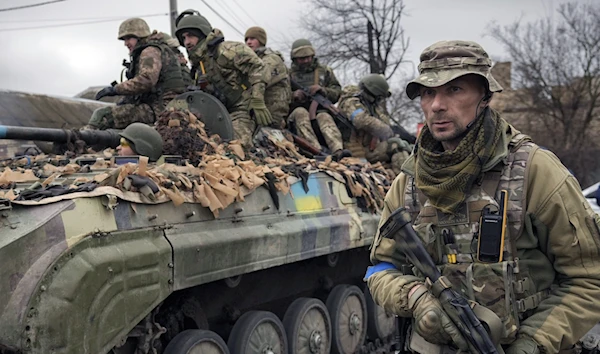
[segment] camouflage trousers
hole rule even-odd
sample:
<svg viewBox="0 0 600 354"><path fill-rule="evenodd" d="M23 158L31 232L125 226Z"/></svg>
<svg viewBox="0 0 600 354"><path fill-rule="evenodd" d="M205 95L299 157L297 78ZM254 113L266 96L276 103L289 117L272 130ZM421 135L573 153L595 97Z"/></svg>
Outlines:
<svg viewBox="0 0 600 354"><path fill-rule="evenodd" d="M343 149L342 135L331 115L325 112L321 112L316 115L317 122L328 148L333 152ZM322 149L315 132L312 127L308 111L302 107L298 107L289 115L289 121L295 123L296 129L299 135L308 141L311 145L320 150Z"/></svg>
<svg viewBox="0 0 600 354"><path fill-rule="evenodd" d="M143 103L128 103L111 106L109 111L102 115L104 116L101 122L94 122L90 119L90 124L102 129L108 129L112 128L119 129L123 129L132 123L137 122L148 124L153 124L160 113L162 113L168 103L177 96L177 93L168 92L163 95L162 100L157 100L151 104Z"/></svg>
<svg viewBox="0 0 600 354"><path fill-rule="evenodd" d="M279 83L266 89L264 97L265 104L272 116L273 122L270 126L277 129L281 129L285 128L287 118L289 114L289 107L291 100L291 94L285 86L281 87Z"/></svg>
<svg viewBox="0 0 600 354"><path fill-rule="evenodd" d="M248 112L244 111L237 111L229 113L232 120L232 124L234 131L234 138L240 141L245 148L249 148L253 146L253 136L256 126L255 122L250 116Z"/></svg>

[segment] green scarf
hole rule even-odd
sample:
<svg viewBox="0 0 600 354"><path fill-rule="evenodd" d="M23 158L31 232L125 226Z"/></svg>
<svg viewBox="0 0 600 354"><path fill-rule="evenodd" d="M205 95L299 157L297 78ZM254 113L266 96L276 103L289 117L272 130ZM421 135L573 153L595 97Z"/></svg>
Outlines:
<svg viewBox="0 0 600 354"><path fill-rule="evenodd" d="M417 153L417 161L415 172L416 185L425 195L433 206L445 213L455 213L460 205L465 201L472 186L479 176L483 167L493 155L502 132L501 120L497 112L486 108L477 120L473 128L464 136L455 150L451 151L443 151L441 143L435 140L426 124L420 135Z"/></svg>

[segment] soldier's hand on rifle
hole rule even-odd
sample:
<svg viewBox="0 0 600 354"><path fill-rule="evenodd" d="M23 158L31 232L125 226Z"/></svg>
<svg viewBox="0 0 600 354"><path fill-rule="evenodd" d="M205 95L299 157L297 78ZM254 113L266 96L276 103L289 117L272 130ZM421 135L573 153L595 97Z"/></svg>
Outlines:
<svg viewBox="0 0 600 354"><path fill-rule="evenodd" d="M106 96L114 96L118 95L114 87L112 86L107 86L98 92L95 97L96 100L100 100L102 98Z"/></svg>
<svg viewBox="0 0 600 354"><path fill-rule="evenodd" d="M293 92L293 100L297 102L301 102L306 100L306 96L303 90L297 90Z"/></svg>
<svg viewBox="0 0 600 354"><path fill-rule="evenodd" d="M439 344L447 344L453 342L459 349L468 350L469 346L458 329L444 311L440 302L428 289L424 284L417 284L409 291L408 298L408 306L413 312L415 331L430 343Z"/></svg>
<svg viewBox="0 0 600 354"><path fill-rule="evenodd" d="M322 87L319 85L314 84L316 85L312 85L309 87L309 91L311 95L315 95L317 92L322 91Z"/></svg>
<svg viewBox="0 0 600 354"><path fill-rule="evenodd" d="M507 354L539 354L540 350L537 344L533 339L529 337L524 336L520 337L511 344L505 352Z"/></svg>
<svg viewBox="0 0 600 354"><path fill-rule="evenodd" d="M273 121L270 113L266 107L263 99L257 98L251 98L249 104L249 112L250 116L254 118L257 124L261 126L267 126L271 125Z"/></svg>

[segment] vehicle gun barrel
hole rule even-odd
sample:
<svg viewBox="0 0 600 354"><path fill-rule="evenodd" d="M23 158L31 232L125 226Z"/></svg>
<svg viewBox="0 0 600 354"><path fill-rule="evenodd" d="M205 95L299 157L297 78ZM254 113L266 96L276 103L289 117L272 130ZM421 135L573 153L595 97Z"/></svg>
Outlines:
<svg viewBox="0 0 600 354"><path fill-rule="evenodd" d="M120 137L117 130L89 130L41 128L13 126L0 125L0 139L25 140L42 141L62 143L66 143L77 139L82 140L89 145L101 145L114 148L119 145Z"/></svg>

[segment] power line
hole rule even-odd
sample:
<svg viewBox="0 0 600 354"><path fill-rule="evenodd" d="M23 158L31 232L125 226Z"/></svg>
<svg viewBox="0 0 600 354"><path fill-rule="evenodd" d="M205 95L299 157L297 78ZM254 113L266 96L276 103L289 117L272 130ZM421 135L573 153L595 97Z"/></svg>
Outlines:
<svg viewBox="0 0 600 354"><path fill-rule="evenodd" d="M245 23L242 20L229 6L225 1L220 1L216 3L224 10L230 14L236 21L239 24L244 28L248 28L249 26Z"/></svg>
<svg viewBox="0 0 600 354"><path fill-rule="evenodd" d="M220 18L233 29L242 36L245 34L240 31L222 16L208 4L205 0L201 0L204 4Z"/></svg>
<svg viewBox="0 0 600 354"><path fill-rule="evenodd" d="M254 19L241 5L236 1L238 0L233 0L236 5L249 17L252 21L258 25L260 23Z"/></svg>
<svg viewBox="0 0 600 354"><path fill-rule="evenodd" d="M34 22L32 23L39 22L58 22L81 21L89 21L102 20L113 19L117 18L117 16L113 16L111 17L94 17L74 18L52 19L44 19L22 20L1 20L0 23L29 23Z"/></svg>
<svg viewBox="0 0 600 354"><path fill-rule="evenodd" d="M65 0L50 0L52 1L48 1L40 3L25 5L7 8L0 9L0 13L1 12L16 10L28 8L36 7L50 4L60 2L67 1Z"/></svg>
<svg viewBox="0 0 600 354"><path fill-rule="evenodd" d="M37 26L25 27L14 28L0 29L0 32L18 31L22 30L41 29L48 28L65 27L83 25L93 24L100 23L111 22L123 20L131 17L118 17L92 21L86 21L73 23L50 25ZM152 14L148 15L136 16L137 17L149 17L166 16L170 15L167 13L163 13L161 14Z"/></svg>

